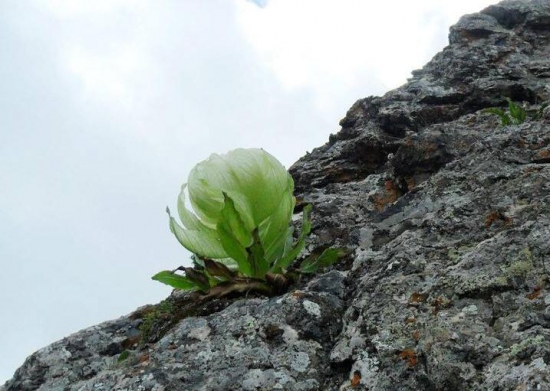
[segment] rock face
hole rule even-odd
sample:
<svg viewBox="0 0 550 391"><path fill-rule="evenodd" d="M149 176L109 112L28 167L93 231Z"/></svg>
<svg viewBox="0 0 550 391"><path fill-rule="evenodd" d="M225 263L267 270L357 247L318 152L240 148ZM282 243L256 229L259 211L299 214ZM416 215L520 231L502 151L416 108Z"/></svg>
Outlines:
<svg viewBox="0 0 550 391"><path fill-rule="evenodd" d="M327 273L302 282L286 294L273 298L257 297L224 299L198 305L189 294L174 293L160 305L141 308L128 316L80 331L33 354L0 391L63 390L81 391L118 390L493 390L550 390L550 111L541 105L550 98L550 3L546 0L510 0L462 18L450 31L450 44L402 87L384 95L358 100L341 122L342 129L328 143L302 158L291 169L299 196L314 205L312 241L308 251L315 252L332 245L348 247L352 254ZM522 124L502 127L497 117L480 112L483 108L505 105L507 96L537 114Z"/></svg>

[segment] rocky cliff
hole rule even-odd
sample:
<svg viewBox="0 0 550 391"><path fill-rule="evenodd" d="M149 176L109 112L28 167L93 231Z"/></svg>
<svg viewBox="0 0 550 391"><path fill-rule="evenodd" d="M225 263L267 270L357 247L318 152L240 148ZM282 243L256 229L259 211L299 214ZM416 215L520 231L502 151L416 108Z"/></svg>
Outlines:
<svg viewBox="0 0 550 391"><path fill-rule="evenodd" d="M329 272L303 281L280 297L227 298L199 304L190 294L175 293L158 305L144 307L127 316L80 331L33 354L0 391L63 390L83 391L116 390L493 390L550 390L550 108L540 110L550 97L550 1L508 0L462 19L450 30L449 45L421 70L415 71L407 84L382 96L358 100L341 122L342 129L323 146L304 156L291 169L300 199L314 204L312 240L308 252L317 252L330 245L346 246L351 254ZM480 112L486 107L505 106L507 97L524 105L534 115L519 125L501 126L498 117Z"/></svg>

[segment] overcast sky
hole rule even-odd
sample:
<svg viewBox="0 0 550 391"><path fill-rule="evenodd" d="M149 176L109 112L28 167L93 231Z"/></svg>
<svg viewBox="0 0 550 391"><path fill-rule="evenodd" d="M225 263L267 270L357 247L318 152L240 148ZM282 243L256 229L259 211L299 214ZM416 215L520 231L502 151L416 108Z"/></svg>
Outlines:
<svg viewBox="0 0 550 391"><path fill-rule="evenodd" d="M487 0L255 0L0 0L0 350L0 383L8 379L30 353L79 329L129 313L139 306L157 302L168 295L171 289L149 279L154 273L186 263L188 255L169 232L165 206L173 207L180 188L192 166L213 152L223 153L237 147L263 147L289 167L298 158L327 141L329 134L339 131L338 122L355 100L371 95L379 95L404 83L413 69L418 69L447 44L448 29L462 14L475 12L497 1Z"/></svg>

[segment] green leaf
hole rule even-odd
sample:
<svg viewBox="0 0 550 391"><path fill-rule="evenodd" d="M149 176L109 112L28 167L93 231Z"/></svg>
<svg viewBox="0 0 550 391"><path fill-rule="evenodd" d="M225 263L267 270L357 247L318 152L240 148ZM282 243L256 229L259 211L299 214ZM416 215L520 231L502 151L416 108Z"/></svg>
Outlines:
<svg viewBox="0 0 550 391"><path fill-rule="evenodd" d="M311 204L309 204L304 207L303 211L302 224L302 228L298 239L294 247L284 255L284 256L277 260L271 269L271 273L280 273L283 269L287 269L292 262L297 258L304 249L306 240L311 230L311 222L309 218L309 215L311 211Z"/></svg>
<svg viewBox="0 0 550 391"><path fill-rule="evenodd" d="M252 277L254 278L265 279L265 276L269 269L270 265L269 261L265 258L265 254L257 229L253 233L253 244L247 249L248 255L248 262L252 270Z"/></svg>
<svg viewBox="0 0 550 391"><path fill-rule="evenodd" d="M224 207L221 212L221 218L220 222L223 222L232 233L234 237L238 240L241 245L245 248L251 245L253 240L251 234L248 230L236 209L233 201L230 196L223 192L224 198Z"/></svg>
<svg viewBox="0 0 550 391"><path fill-rule="evenodd" d="M184 290L194 290L199 289L197 285L186 277L176 274L171 271L161 271L153 276L152 279L160 282L170 286L177 289Z"/></svg>
<svg viewBox="0 0 550 391"><path fill-rule="evenodd" d="M279 206L275 212L260 224L259 229L259 235L265 251L265 256L268 261L273 262L277 259L283 256L290 222L295 204L295 198L293 197L289 198L283 197Z"/></svg>
<svg viewBox="0 0 550 391"><path fill-rule="evenodd" d="M127 350L125 350L121 352L117 360L118 363L120 363L127 359L130 355L130 352Z"/></svg>
<svg viewBox="0 0 550 391"><path fill-rule="evenodd" d="M178 213L181 221L184 227L191 230L198 230L202 229L204 225L192 212L187 209L185 199L185 189L188 184L184 183L181 188L180 193L178 197L177 204Z"/></svg>
<svg viewBox="0 0 550 391"><path fill-rule="evenodd" d="M171 232L175 235L178 241L187 249L191 252L197 254L202 257L215 259L220 258L226 258L228 255L219 239L216 231L205 226L200 230L189 230L181 227L170 214L170 210L167 208L167 212L169 216L169 224Z"/></svg>
<svg viewBox="0 0 550 391"><path fill-rule="evenodd" d="M507 102L508 100L510 114L513 119L515 124L520 124L526 121L526 112L523 107L515 103L509 98L507 98Z"/></svg>
<svg viewBox="0 0 550 391"><path fill-rule="evenodd" d="M311 257L306 258L302 263L299 271L305 274L309 274L314 273L321 269L331 265L347 254L347 250L340 248L329 248L324 250L322 254L315 258Z"/></svg>
<svg viewBox="0 0 550 391"><path fill-rule="evenodd" d="M248 255L246 251L239 242L233 235L231 231L227 229L227 227L222 224L219 224L218 231L221 242L224 248L227 253L237 264L239 272L240 272L247 276L252 276L252 271L248 262Z"/></svg>
<svg viewBox="0 0 550 391"><path fill-rule="evenodd" d="M225 194L230 197L234 204L234 207L243 223L246 228L247 232L252 232L255 227L253 212L251 203L246 196L236 191L227 190L229 191L224 191Z"/></svg>
<svg viewBox="0 0 550 391"><path fill-rule="evenodd" d="M247 276L252 276L253 272L248 258L248 254L245 247L238 238L239 237L244 241L250 242L250 240L246 239L246 234L244 230L244 226L238 214L230 197L226 195L226 200L223 212L222 213L225 217L220 219L217 226L217 232L224 250L229 256L236 261L240 272Z"/></svg>
<svg viewBox="0 0 550 391"><path fill-rule="evenodd" d="M282 256L286 255L289 251L291 251L294 238L293 236L294 232L294 226L290 225L287 229L285 236L285 242L284 244Z"/></svg>
<svg viewBox="0 0 550 391"><path fill-rule="evenodd" d="M511 125L511 120L507 113L501 109L499 108L487 108L483 110L482 109L482 113L485 113L497 115L501 120L501 122L502 126L506 126Z"/></svg>

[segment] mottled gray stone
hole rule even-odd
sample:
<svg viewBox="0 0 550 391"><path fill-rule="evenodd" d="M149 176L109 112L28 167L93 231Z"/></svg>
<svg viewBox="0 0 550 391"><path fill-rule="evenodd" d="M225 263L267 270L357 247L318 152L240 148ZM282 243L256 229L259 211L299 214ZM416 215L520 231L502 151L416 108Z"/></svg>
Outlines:
<svg viewBox="0 0 550 391"><path fill-rule="evenodd" d="M550 3L546 0L508 0L463 18L450 30L450 44L403 86L384 95L357 100L340 123L342 129L325 145L304 156L291 169L299 196L314 205L312 237L304 255L332 246L346 247L351 254L327 273L303 279L286 294L270 298L256 297L225 299L198 306L192 295L176 292L160 306L142 308L128 316L78 332L33 354L0 391L204 390L550 390L550 116L548 108L522 124L502 127L497 117L480 112L483 108L506 105L506 96L522 104L534 115L550 97Z"/></svg>

